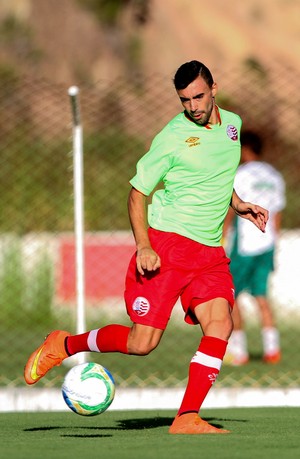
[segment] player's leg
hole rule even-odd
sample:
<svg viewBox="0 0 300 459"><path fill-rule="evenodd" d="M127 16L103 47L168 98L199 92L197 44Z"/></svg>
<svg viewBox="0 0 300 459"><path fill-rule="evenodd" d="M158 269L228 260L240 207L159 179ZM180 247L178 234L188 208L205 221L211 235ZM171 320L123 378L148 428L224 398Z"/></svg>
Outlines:
<svg viewBox="0 0 300 459"><path fill-rule="evenodd" d="M244 328L244 321L241 312L240 304L238 296L237 298L232 309L232 317L233 323L234 325L233 330L240 330Z"/></svg>
<svg viewBox="0 0 300 459"><path fill-rule="evenodd" d="M119 352L124 354L137 355L146 355L156 348L159 343L163 333L163 330L157 329L151 326L148 326L134 323L131 327L129 327L117 324L113 324L102 327L80 335L69 336L66 341L66 349L69 355L73 355L79 352L87 352L91 351L104 353L113 352Z"/></svg>
<svg viewBox="0 0 300 459"><path fill-rule="evenodd" d="M267 363L277 363L281 360L280 339L279 331L277 328L272 307L267 297L268 283L269 276L274 269L274 250L271 250L256 257L256 265L253 280L253 286L252 291L257 303L260 313L262 327L261 331L263 348L263 360Z"/></svg>
<svg viewBox="0 0 300 459"><path fill-rule="evenodd" d="M246 256L242 256L235 252L232 257L230 267L231 273L234 280L236 300L232 310L233 330L228 343L226 354L224 358L224 363L235 366L243 365L247 363L249 360L247 337L242 314L239 297L240 293L246 290L251 291L251 281L255 267L255 261L254 257Z"/></svg>
<svg viewBox="0 0 300 459"><path fill-rule="evenodd" d="M195 256L190 252L190 258L202 268L194 271L194 278L181 294L181 302L186 314L185 320L190 323L200 324L204 335L201 340L198 348L190 363L187 387L177 415L170 429L170 433L180 434L224 433L228 432L210 425L199 418L198 413L205 398L219 372L233 326L231 314L231 308L234 303L234 291L233 280L229 268L230 261L222 247L209 247L199 244L195 251Z"/></svg>
<svg viewBox="0 0 300 459"><path fill-rule="evenodd" d="M127 311L133 325L132 327L116 324L110 325L78 335L72 336L67 332L56 331L50 334L45 341L30 357L25 367L25 379L28 384L34 384L54 366L60 365L64 359L79 352L91 351L100 352L120 352L125 354L146 355L157 346L166 327L172 311L182 288L181 284L184 280L181 274L170 280L170 273L168 269L163 267L155 272L146 273L144 277L137 274L135 256L133 256L129 264L126 279L125 299ZM160 255L163 262L170 251L169 246L173 241L165 242L162 238L173 239L164 233L155 235L159 243ZM158 295L162 290L165 295Z"/></svg>
<svg viewBox="0 0 300 459"><path fill-rule="evenodd" d="M142 323L141 327L135 324L131 327L117 324L113 324L78 335L71 336L69 332L57 331L51 333L36 351L32 353L27 362L24 373L25 381L29 384L34 384L54 366L60 365L64 359L79 352L91 351L100 352L118 352L126 354L130 353L144 355L150 352L158 344L167 320L164 316L160 317L161 326L156 326L157 318L152 316L156 308L150 306L155 303L156 299L153 292L160 291L159 286L158 273L143 276L143 280L139 278L137 272L135 254L130 261L126 277L126 284L125 299L127 310L133 324ZM152 286L156 281L158 285ZM153 296L152 301L151 292Z"/></svg>
<svg viewBox="0 0 300 459"><path fill-rule="evenodd" d="M134 324L130 327L116 324L111 324L99 329L90 331L82 334L72 336L67 332L58 330L50 333L46 339L39 348L34 351L29 358L25 367L24 375L25 379L28 384L33 384L40 380L50 369L61 364L63 360L72 355L82 352L118 352L126 354L143 355L147 355L159 344L163 331L149 326Z"/></svg>
<svg viewBox="0 0 300 459"><path fill-rule="evenodd" d="M214 427L199 418L198 413L202 404L219 373L224 355L226 350L228 339L232 330L232 323L230 307L227 300L223 298L217 298L196 306L194 312L204 333L197 351L190 363L188 382L182 402L177 415L170 428L169 432L173 434L186 434L227 433L228 431Z"/></svg>
<svg viewBox="0 0 300 459"><path fill-rule="evenodd" d="M226 349L228 340L232 329L232 323L230 309L227 301L223 298L217 298L200 305L195 309L195 314L202 328L204 335L196 352L191 361L190 366L189 380L184 398L178 413L179 414L189 411L198 412L210 388L218 375Z"/></svg>
<svg viewBox="0 0 300 459"><path fill-rule="evenodd" d="M262 327L261 331L263 350L263 359L265 363L277 363L281 360L280 337L279 331L276 326L273 314L272 308L268 300L264 295L255 297L260 311Z"/></svg>
<svg viewBox="0 0 300 459"><path fill-rule="evenodd" d="M235 366L239 366L248 363L249 359L248 347L247 338L246 332L244 326L244 321L241 312L239 297L237 297L232 310L232 317L234 326L232 333L228 342L227 350L224 359L224 363Z"/></svg>

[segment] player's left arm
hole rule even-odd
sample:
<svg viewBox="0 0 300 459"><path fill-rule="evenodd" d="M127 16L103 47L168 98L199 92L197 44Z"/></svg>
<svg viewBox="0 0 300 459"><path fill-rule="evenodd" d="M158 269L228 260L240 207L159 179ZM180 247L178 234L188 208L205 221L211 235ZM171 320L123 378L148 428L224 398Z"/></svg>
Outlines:
<svg viewBox="0 0 300 459"><path fill-rule="evenodd" d="M259 229L263 232L265 232L266 225L269 218L269 214L268 210L256 204L248 202L244 202L237 194L235 190L233 190L232 196L230 204L233 209L237 215L250 221Z"/></svg>

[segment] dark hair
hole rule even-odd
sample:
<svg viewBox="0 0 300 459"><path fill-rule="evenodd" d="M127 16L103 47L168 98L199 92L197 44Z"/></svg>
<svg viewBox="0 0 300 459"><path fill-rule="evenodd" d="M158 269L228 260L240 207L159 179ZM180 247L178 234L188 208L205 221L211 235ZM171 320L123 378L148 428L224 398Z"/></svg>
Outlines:
<svg viewBox="0 0 300 459"><path fill-rule="evenodd" d="M203 79L211 89L213 85L214 81L211 73L209 69L203 64L197 60L193 60L184 64L180 66L176 72L173 80L176 90L184 89L191 83L199 76L203 78Z"/></svg>
<svg viewBox="0 0 300 459"><path fill-rule="evenodd" d="M242 131L240 137L241 145L249 147L256 155L260 156L262 153L263 143L262 139L256 132L249 130L244 130L246 131Z"/></svg>

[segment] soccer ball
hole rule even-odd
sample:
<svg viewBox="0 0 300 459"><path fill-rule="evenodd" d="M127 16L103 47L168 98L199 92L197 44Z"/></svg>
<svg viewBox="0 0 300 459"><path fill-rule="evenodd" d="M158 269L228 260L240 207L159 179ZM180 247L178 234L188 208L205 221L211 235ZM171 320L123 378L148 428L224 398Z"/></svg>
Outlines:
<svg viewBox="0 0 300 459"><path fill-rule="evenodd" d="M114 398L115 392L115 387L114 380L110 372L105 368L99 364L95 363L85 363L74 366L66 375L62 387L62 395L68 407L77 414L85 416L92 416L100 414L107 410Z"/></svg>

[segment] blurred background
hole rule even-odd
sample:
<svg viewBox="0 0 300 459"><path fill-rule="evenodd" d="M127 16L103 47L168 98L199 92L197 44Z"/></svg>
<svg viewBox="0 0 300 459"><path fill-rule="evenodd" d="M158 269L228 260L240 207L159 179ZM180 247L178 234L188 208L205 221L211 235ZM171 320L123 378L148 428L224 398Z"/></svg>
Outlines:
<svg viewBox="0 0 300 459"><path fill-rule="evenodd" d="M0 386L13 388L24 386L23 367L29 355L48 332L55 328L76 332L76 308L72 123L68 87L78 84L84 137L84 184L86 307L87 329L100 327L110 322L129 323L124 311L123 296L125 271L134 247L127 215L128 180L134 175L136 161L148 150L152 137L182 109L172 85L173 74L182 63L194 59L202 61L210 68L219 87L218 104L241 115L245 128L253 128L263 136L265 143L265 158L283 174L287 188L287 204L283 217L283 227L276 253L276 268L270 283L269 293L281 333L283 357L279 365L269 366L263 364L257 311L250 298L245 297L245 310L251 359L248 365L236 368L224 365L216 387L292 388L300 385L299 319L300 315L300 215L299 211L300 143L299 114L300 98L300 0L240 0L204 2L193 0L0 0L0 277ZM142 359L120 355L91 355L90 359L109 367L119 387L184 387L189 362L199 342L199 329L183 324L183 316L179 304L160 347L152 354ZM56 368L39 383L39 387L58 387L67 368Z"/></svg>

